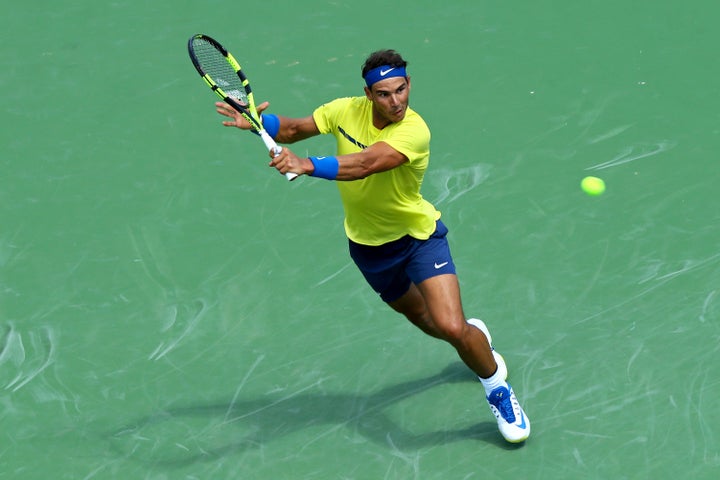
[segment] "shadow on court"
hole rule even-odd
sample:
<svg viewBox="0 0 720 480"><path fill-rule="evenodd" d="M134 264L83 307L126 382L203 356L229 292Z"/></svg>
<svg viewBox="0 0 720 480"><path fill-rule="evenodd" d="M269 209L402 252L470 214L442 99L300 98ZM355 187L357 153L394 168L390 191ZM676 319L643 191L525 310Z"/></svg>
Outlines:
<svg viewBox="0 0 720 480"><path fill-rule="evenodd" d="M479 440L506 449L518 448L503 441L494 421L485 421L460 429L444 429L421 433L415 433L404 429L384 411L391 406L443 384L466 382L477 382L464 365L458 362L450 365L438 374L390 386L372 394L365 395L322 392L318 382L295 394L273 393L252 399L240 398L211 404L172 408L143 417L109 434L113 451L125 458L156 465L183 467L198 462L214 461L225 456L233 456L260 449L275 442L293 442L298 455L313 444L341 429L356 433L372 442L405 452L466 440ZM480 390L471 401L477 401L477 417L489 415ZM347 443L359 443L349 439ZM438 409L445 408L439 403Z"/></svg>

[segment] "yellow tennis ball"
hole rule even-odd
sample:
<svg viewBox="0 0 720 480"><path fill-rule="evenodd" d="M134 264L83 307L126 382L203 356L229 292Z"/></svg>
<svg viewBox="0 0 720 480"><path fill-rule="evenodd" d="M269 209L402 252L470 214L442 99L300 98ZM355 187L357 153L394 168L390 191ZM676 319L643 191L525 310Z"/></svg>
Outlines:
<svg viewBox="0 0 720 480"><path fill-rule="evenodd" d="M600 178L592 176L588 176L583 178L581 182L581 187L583 191L589 195L593 196L597 196L602 194L605 190L605 182Z"/></svg>

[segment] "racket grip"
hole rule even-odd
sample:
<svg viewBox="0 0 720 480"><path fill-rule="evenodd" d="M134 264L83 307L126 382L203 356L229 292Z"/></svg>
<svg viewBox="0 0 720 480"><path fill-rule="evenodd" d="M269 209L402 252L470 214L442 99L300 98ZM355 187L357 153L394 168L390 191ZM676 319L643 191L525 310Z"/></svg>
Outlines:
<svg viewBox="0 0 720 480"><path fill-rule="evenodd" d="M271 151L274 157L279 155L282 151L282 147L278 146L276 143L265 130L260 131L260 135L269 151ZM291 181L298 177L297 173L288 172L284 175L288 181Z"/></svg>
<svg viewBox="0 0 720 480"><path fill-rule="evenodd" d="M291 181L298 177L297 173L288 172L284 175L288 181ZM282 147L276 145L272 150L273 152L273 156L278 156L282 151Z"/></svg>

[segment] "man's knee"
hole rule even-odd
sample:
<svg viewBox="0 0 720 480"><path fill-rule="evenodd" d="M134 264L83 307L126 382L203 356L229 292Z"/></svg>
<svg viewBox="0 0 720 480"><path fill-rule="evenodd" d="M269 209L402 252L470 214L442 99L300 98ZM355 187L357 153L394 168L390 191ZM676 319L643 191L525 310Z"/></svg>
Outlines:
<svg viewBox="0 0 720 480"><path fill-rule="evenodd" d="M435 322L436 328L445 340L454 345L463 342L468 332L469 325L466 323L464 319L453 319L439 322Z"/></svg>

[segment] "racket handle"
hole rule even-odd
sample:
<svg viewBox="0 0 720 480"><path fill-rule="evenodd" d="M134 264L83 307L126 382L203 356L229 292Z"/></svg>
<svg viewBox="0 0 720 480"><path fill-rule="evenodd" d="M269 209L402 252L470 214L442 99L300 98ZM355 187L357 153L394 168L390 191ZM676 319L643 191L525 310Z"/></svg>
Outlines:
<svg viewBox="0 0 720 480"><path fill-rule="evenodd" d="M291 181L298 177L297 173L288 172L284 175L288 181ZM273 156L278 156L282 151L282 147L276 145L272 150L273 152Z"/></svg>
<svg viewBox="0 0 720 480"><path fill-rule="evenodd" d="M272 137L264 130L260 131L260 135L266 146L268 150L272 152L274 157L278 156L282 151L282 147L278 146ZM288 181L291 181L298 177L297 173L288 172L284 175Z"/></svg>

